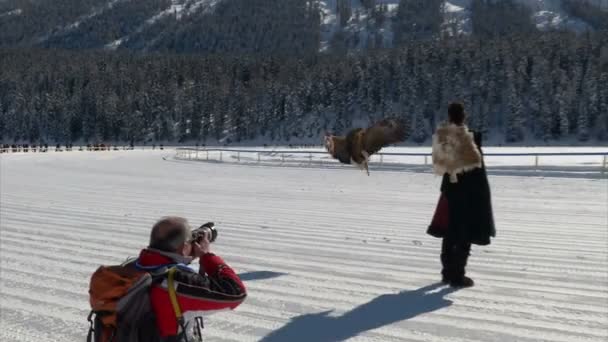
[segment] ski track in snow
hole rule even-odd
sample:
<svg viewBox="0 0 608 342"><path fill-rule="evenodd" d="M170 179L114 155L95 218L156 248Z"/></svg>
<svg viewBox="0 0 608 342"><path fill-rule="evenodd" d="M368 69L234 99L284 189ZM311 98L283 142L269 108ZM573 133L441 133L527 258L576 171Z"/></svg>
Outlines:
<svg viewBox="0 0 608 342"><path fill-rule="evenodd" d="M491 247L474 246L468 270L478 284L472 289L453 291L438 285L440 241L424 234L437 200L440 179L429 173L373 171L370 177L356 169L267 167L229 164L174 162L161 160L172 151L119 151L0 155L0 341L83 341L87 331L88 279L99 264L117 264L146 245L151 224L162 215L186 215L194 225L213 220L221 233L213 249L245 277L250 297L236 310L206 317L206 341L361 341L540 342L605 341L608 335L608 179L597 179L490 175L498 234Z"/></svg>

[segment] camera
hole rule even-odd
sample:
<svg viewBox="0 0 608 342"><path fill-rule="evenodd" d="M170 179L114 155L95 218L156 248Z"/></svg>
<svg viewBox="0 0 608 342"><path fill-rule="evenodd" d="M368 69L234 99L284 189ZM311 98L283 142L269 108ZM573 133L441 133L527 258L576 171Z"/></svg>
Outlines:
<svg viewBox="0 0 608 342"><path fill-rule="evenodd" d="M198 228L192 231L192 241L199 243L204 239L205 233L207 233L208 238L210 243L212 243L217 239L218 233L217 229L214 227L214 223L213 222L209 222L204 224Z"/></svg>

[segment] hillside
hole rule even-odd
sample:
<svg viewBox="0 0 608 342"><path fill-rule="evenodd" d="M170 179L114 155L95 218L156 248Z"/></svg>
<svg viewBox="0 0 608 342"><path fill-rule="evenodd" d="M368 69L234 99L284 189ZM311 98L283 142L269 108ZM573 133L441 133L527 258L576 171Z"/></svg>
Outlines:
<svg viewBox="0 0 608 342"><path fill-rule="evenodd" d="M255 139L269 143L294 142L318 142L325 131L339 132L389 116L400 118L408 124L408 140L417 143L427 142L434 128L445 116L447 102L463 100L470 114L470 126L485 133L486 138L502 143L580 141L608 140L608 42L606 34L596 33L580 37L570 32L553 32L481 41L459 38L454 40L421 42L399 49L379 50L364 54L311 56L303 58L271 56L209 56L157 55L151 56L121 52L86 52L41 50L0 52L0 139L7 141L90 141L244 142Z"/></svg>
<svg viewBox="0 0 608 342"><path fill-rule="evenodd" d="M144 51L266 53L296 54L392 47L405 44L409 41L445 36L477 34L482 36L512 33L522 31L564 29L578 32L606 28L608 13L596 9L608 9L608 0L447 0L411 1L389 0L284 0L279 3L271 0L5 0L0 2L0 47L28 46L79 49L99 48ZM591 10L585 7L586 2L595 6ZM499 16L500 28L495 17Z"/></svg>
<svg viewBox="0 0 608 342"><path fill-rule="evenodd" d="M408 137L412 143L425 143L444 114L446 103L455 100L463 101L470 112L470 126L485 133L486 138L499 143L519 144L532 141L547 144L569 142L586 144L608 139L608 12L600 10L602 3L567 0L530 2L482 0L459 1L427 0L326 0L322 1L276 0L150 0L144 1L58 0L54 7L49 0L5 0L0 3L0 113L0 140L5 142L146 141L231 143L251 141L282 142L318 142L325 131L339 132L392 115L408 123ZM550 24L534 21L541 13L552 19Z"/></svg>

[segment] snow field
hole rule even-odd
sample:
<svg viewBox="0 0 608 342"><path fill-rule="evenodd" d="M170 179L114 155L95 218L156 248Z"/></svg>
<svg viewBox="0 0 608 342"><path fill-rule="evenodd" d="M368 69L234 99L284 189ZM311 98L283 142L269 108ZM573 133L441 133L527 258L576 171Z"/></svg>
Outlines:
<svg viewBox="0 0 608 342"><path fill-rule="evenodd" d="M368 177L354 168L292 168L192 162L161 158L172 154L167 150L0 155L0 341L83 341L87 327L89 277L98 265L118 263L147 245L149 229L157 218L170 214L187 216L194 225L214 220L221 234L213 248L244 277L250 296L237 310L206 317L206 341L517 341L604 341L608 336L608 182L606 178L490 175L498 235L490 247L474 247L468 269L478 286L455 292L438 284L440 241L424 234L437 200L440 179L428 172L376 171Z"/></svg>

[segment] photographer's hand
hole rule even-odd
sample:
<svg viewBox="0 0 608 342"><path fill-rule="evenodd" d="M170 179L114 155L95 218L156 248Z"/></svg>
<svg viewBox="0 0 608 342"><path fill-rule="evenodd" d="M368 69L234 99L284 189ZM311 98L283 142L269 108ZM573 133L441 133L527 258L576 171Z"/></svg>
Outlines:
<svg viewBox="0 0 608 342"><path fill-rule="evenodd" d="M204 238L199 241L201 242L193 242L193 248L194 256L197 258L207 253L210 253L210 243L208 234L205 231Z"/></svg>

